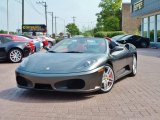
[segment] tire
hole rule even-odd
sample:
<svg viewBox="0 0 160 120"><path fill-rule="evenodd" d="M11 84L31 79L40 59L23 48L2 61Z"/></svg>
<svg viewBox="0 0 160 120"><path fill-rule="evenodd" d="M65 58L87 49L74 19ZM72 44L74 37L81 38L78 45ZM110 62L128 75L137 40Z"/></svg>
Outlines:
<svg viewBox="0 0 160 120"><path fill-rule="evenodd" d="M147 42L143 41L141 43L141 47L143 48L147 48L148 44L147 46Z"/></svg>
<svg viewBox="0 0 160 120"><path fill-rule="evenodd" d="M135 76L137 72L137 59L134 53L132 63L132 71L130 75L131 76Z"/></svg>
<svg viewBox="0 0 160 120"><path fill-rule="evenodd" d="M37 50L35 46L34 53L38 51Z"/></svg>
<svg viewBox="0 0 160 120"><path fill-rule="evenodd" d="M102 80L100 92L103 93L109 92L112 88L114 84L115 80L115 76L112 66L108 64L106 64L104 74L103 72Z"/></svg>
<svg viewBox="0 0 160 120"><path fill-rule="evenodd" d="M48 47L51 48L53 45L53 43L49 41L48 43Z"/></svg>
<svg viewBox="0 0 160 120"><path fill-rule="evenodd" d="M9 60L13 63L17 63L21 61L23 57L22 51L19 49L14 49L10 50L10 51L8 55Z"/></svg>

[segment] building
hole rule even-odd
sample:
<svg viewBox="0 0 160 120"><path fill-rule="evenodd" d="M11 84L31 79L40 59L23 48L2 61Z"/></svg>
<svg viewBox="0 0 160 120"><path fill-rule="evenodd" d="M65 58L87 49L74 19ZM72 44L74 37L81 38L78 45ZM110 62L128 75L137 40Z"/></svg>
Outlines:
<svg viewBox="0 0 160 120"><path fill-rule="evenodd" d="M151 41L156 43L159 42L160 42L160 0L131 0L132 8L131 6L132 12L132 17L139 18L141 19L141 34L142 36L150 38Z"/></svg>
<svg viewBox="0 0 160 120"><path fill-rule="evenodd" d="M129 3L122 3L122 31L123 31L128 34L135 34L138 30L139 32L140 24L141 23L139 18L135 18L131 16L131 4Z"/></svg>

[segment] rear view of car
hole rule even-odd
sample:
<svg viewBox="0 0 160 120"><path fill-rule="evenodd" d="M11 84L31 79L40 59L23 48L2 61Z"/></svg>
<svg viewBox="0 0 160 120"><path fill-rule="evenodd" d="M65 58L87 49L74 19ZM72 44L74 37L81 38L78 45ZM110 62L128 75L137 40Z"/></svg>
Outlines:
<svg viewBox="0 0 160 120"><path fill-rule="evenodd" d="M21 35L23 36L19 36L17 37L22 38L29 41L33 41L34 47L35 45L34 52L37 52L41 50L41 42L36 39L33 38L28 36L25 36Z"/></svg>
<svg viewBox="0 0 160 120"><path fill-rule="evenodd" d="M37 39L43 43L43 47L49 46L48 45L48 40L42 37L37 37Z"/></svg>
<svg viewBox="0 0 160 120"><path fill-rule="evenodd" d="M56 40L50 37L43 36L39 36L39 38L45 41L48 41L48 45L47 45L50 49L56 42ZM46 44L45 45L46 47Z"/></svg>
<svg viewBox="0 0 160 120"><path fill-rule="evenodd" d="M18 41L14 40L16 39L16 36L12 35L4 34L0 34L0 59L3 60L8 60L14 63L17 63L21 61L23 57L27 57L32 51L30 45L30 43L25 41L20 41L16 40Z"/></svg>

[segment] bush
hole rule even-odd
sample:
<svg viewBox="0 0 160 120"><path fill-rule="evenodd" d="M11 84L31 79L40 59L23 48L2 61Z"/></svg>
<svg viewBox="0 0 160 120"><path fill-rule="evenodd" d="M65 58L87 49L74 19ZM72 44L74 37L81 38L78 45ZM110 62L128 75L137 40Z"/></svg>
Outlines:
<svg viewBox="0 0 160 120"><path fill-rule="evenodd" d="M106 31L101 31L96 33L95 33L94 37L98 37L102 38L107 37L113 37L113 36L125 34L123 31L112 31L104 32Z"/></svg>
<svg viewBox="0 0 160 120"><path fill-rule="evenodd" d="M63 38L56 38L55 41L56 39L56 43L60 42L62 39Z"/></svg>

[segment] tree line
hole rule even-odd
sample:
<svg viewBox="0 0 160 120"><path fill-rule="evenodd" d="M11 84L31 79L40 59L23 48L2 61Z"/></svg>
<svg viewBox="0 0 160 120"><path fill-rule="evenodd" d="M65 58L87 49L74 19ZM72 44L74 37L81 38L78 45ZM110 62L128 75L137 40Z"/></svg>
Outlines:
<svg viewBox="0 0 160 120"><path fill-rule="evenodd" d="M115 31L121 31L121 15L122 17L121 8L122 0L101 0L101 2L100 2L98 7L102 9L101 10L100 12L96 14L97 18L97 23L95 28L91 30L88 30L83 33L86 36L94 36L95 34L96 33L102 31L102 32ZM79 35L81 33L79 29L76 25L77 24L71 23L66 26L67 30L67 32L71 34L72 36L75 35Z"/></svg>

